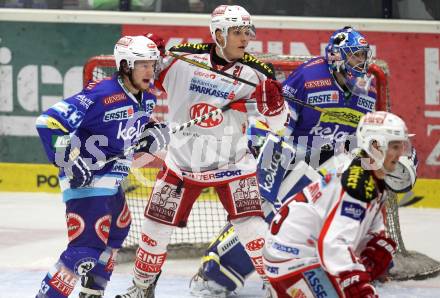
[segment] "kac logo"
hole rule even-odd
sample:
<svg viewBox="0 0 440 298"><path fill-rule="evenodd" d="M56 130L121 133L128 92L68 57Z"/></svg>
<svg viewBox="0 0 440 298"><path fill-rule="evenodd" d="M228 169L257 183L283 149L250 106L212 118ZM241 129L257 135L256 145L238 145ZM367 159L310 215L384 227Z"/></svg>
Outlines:
<svg viewBox="0 0 440 298"><path fill-rule="evenodd" d="M198 103L190 107L190 119L194 119L217 109L215 106L210 105L206 103ZM223 116L224 115L220 114L200 122L197 125L204 128L209 128L217 126L221 124L223 120Z"/></svg>

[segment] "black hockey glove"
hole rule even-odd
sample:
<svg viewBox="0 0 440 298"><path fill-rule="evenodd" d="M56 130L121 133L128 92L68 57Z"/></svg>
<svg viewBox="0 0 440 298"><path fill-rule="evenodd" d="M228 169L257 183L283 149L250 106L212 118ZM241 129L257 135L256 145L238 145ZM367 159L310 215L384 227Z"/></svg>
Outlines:
<svg viewBox="0 0 440 298"><path fill-rule="evenodd" d="M63 166L64 171L66 175L69 179L69 181L71 188L76 188L88 186L92 181L92 177L93 175L89 165L85 161L79 154L79 149L77 148L70 150L70 148L66 149L67 164Z"/></svg>
<svg viewBox="0 0 440 298"><path fill-rule="evenodd" d="M169 144L170 140L170 129L166 123L157 123L151 122L147 124L147 125L140 138L135 152L139 152L154 153L165 148Z"/></svg>

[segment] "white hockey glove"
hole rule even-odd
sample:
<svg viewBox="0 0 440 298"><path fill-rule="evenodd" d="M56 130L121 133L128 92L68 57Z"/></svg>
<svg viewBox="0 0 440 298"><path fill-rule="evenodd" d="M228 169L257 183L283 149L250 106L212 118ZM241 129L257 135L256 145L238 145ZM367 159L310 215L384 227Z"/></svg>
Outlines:
<svg viewBox="0 0 440 298"><path fill-rule="evenodd" d="M170 129L166 123L155 123L151 122L147 124L147 125L139 140L139 142L135 151L135 152L139 152L154 153L165 148L169 144L170 140Z"/></svg>

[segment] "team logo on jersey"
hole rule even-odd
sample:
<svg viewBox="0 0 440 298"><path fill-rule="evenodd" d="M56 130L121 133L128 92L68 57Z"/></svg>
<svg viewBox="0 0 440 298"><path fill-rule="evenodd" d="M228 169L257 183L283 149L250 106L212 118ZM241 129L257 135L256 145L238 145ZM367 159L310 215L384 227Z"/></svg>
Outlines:
<svg viewBox="0 0 440 298"><path fill-rule="evenodd" d="M145 111L148 116L150 116L153 112L154 108L156 104L156 102L155 101L150 99L151 100L146 100L145 105Z"/></svg>
<svg viewBox="0 0 440 298"><path fill-rule="evenodd" d="M75 97L78 100L79 104L83 106L83 107L87 109L89 108L92 103L93 105L93 101L86 97L85 95L80 94Z"/></svg>
<svg viewBox="0 0 440 298"><path fill-rule="evenodd" d="M78 280L78 277L72 272L67 268L65 266L61 266L61 267L53 276L49 281L49 285L64 296L67 297L71 294L74 288L74 287Z"/></svg>
<svg viewBox="0 0 440 298"><path fill-rule="evenodd" d="M87 258L83 258L76 262L74 266L74 271L77 275L84 276L96 265L97 261L95 258L89 257L85 257Z"/></svg>
<svg viewBox="0 0 440 298"><path fill-rule="evenodd" d="M254 251L262 249L264 245L265 241L263 238L259 238L254 240L253 240L247 243L246 244L246 249L250 251Z"/></svg>
<svg viewBox="0 0 440 298"><path fill-rule="evenodd" d="M375 104L376 102L374 98L367 96L361 96L358 98L357 105L357 106L365 109L369 111L374 111L375 109Z"/></svg>
<svg viewBox="0 0 440 298"><path fill-rule="evenodd" d="M104 105L108 105L128 99L125 93L117 93L119 94L114 94L103 99L103 103Z"/></svg>
<svg viewBox="0 0 440 298"><path fill-rule="evenodd" d="M77 238L84 231L85 225L83 218L79 215L75 213L67 213L66 218L68 234L68 238L69 242L70 242Z"/></svg>
<svg viewBox="0 0 440 298"><path fill-rule="evenodd" d="M282 88L282 93L287 96L294 97L295 97L296 92L297 94L297 89L294 88L288 85L284 85Z"/></svg>
<svg viewBox="0 0 440 298"><path fill-rule="evenodd" d="M133 106L127 106L119 108L108 111L104 114L103 121L106 122L121 120L126 120L132 118L134 114Z"/></svg>
<svg viewBox="0 0 440 298"><path fill-rule="evenodd" d="M326 79L316 80L307 81L304 83L304 87L307 89L312 89L316 88L327 87L332 86L332 82L330 78Z"/></svg>
<svg viewBox="0 0 440 298"><path fill-rule="evenodd" d="M335 107L333 108L325 108L327 113L321 113L320 117L319 122L326 123L330 123L341 124L346 126L350 126L356 128L360 120L364 113L355 110L351 108L341 108Z"/></svg>
<svg viewBox="0 0 440 298"><path fill-rule="evenodd" d="M95 224L95 231L99 238L106 244L107 244L108 239L110 230L111 220L111 216L109 215L105 215L97 220Z"/></svg>
<svg viewBox="0 0 440 298"><path fill-rule="evenodd" d="M198 103L190 107L190 119L194 119L201 116L213 111L217 109L217 107L210 105L206 103ZM220 114L195 124L203 128L209 128L217 126L221 124L223 120L223 116L220 112Z"/></svg>
<svg viewBox="0 0 440 298"><path fill-rule="evenodd" d="M339 101L339 92L335 90L333 91L326 91L311 93L307 95L307 102L310 104L318 105L327 104L337 104Z"/></svg>
<svg viewBox="0 0 440 298"><path fill-rule="evenodd" d="M118 131L116 138L121 139L125 141L132 140L135 138L139 138L144 130L147 124L148 123L145 123L141 125L141 121L137 120L133 126L129 127L128 127L122 123L124 122L119 122L119 126Z"/></svg>
<svg viewBox="0 0 440 298"><path fill-rule="evenodd" d="M349 133L340 126L340 125L337 124L333 126L335 127L330 127L316 126L312 127L312 128L309 133L311 135L318 136L323 139L328 139L329 141L333 141L340 142L345 141ZM320 144L323 145L325 144Z"/></svg>
<svg viewBox="0 0 440 298"><path fill-rule="evenodd" d="M68 147L69 144L70 146L70 136L68 135L59 136L57 135L53 135L52 138L52 143L53 148L64 148Z"/></svg>
<svg viewBox="0 0 440 298"><path fill-rule="evenodd" d="M130 166L127 165L127 164L120 162L116 162L113 166L111 170L112 172L127 173L130 171Z"/></svg>
<svg viewBox="0 0 440 298"><path fill-rule="evenodd" d="M190 86L189 87L189 91L195 92L200 94L212 96L225 99L232 99L229 91L225 91L220 89L218 85L214 84L211 82L200 79L193 77L191 80Z"/></svg>
<svg viewBox="0 0 440 298"><path fill-rule="evenodd" d="M223 179L231 177L241 176L242 170L228 170L230 171L209 172L209 171L201 173L194 172L190 172L182 171L182 175L191 179L198 180L209 181Z"/></svg>
<svg viewBox="0 0 440 298"><path fill-rule="evenodd" d="M197 71L194 71L194 75L197 76L202 77L208 79L212 79L213 81L216 77L216 74L213 73L203 72L199 70L195 70Z"/></svg>
<svg viewBox="0 0 440 298"><path fill-rule="evenodd" d="M147 272L151 272L156 273L160 272L162 266L165 261L166 257L166 253L160 254L153 254L146 251L139 247L136 253L135 267L134 271Z"/></svg>
<svg viewBox="0 0 440 298"><path fill-rule="evenodd" d="M173 186L169 184L166 184L161 187L154 188L149 205L146 211L148 215L166 222L171 223L173 222L175 214L180 202L180 195L177 191L177 187Z"/></svg>
<svg viewBox="0 0 440 298"><path fill-rule="evenodd" d="M351 218L358 221L362 221L364 219L365 215L365 208L360 205L356 203L351 202L343 201L341 211L341 215L344 216Z"/></svg>
<svg viewBox="0 0 440 298"><path fill-rule="evenodd" d="M233 197L237 213L237 214L242 213L254 211L261 211L260 200L260 196L258 190L258 185L255 177L250 177L248 178L242 179L238 181L231 182L231 189L236 189L233 193Z"/></svg>
<svg viewBox="0 0 440 298"><path fill-rule="evenodd" d="M320 187L320 182L315 182L306 187L309 193L312 198L312 202L315 203L322 195L322 193Z"/></svg>
<svg viewBox="0 0 440 298"><path fill-rule="evenodd" d="M273 242L271 246L275 249L286 253L294 255L298 255L299 253L299 249L294 247L287 246L283 244L277 242Z"/></svg>

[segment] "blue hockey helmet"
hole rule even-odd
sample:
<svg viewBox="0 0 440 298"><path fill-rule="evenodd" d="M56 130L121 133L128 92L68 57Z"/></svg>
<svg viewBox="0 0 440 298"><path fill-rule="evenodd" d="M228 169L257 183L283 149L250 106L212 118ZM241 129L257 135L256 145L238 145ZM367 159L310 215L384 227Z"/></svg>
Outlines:
<svg viewBox="0 0 440 298"><path fill-rule="evenodd" d="M366 76L371 59L372 52L368 43L363 35L351 27L345 27L334 32L331 36L328 44L325 49L326 59L327 60L331 71L337 71L344 74L349 87L352 87L357 78L363 78Z"/></svg>

